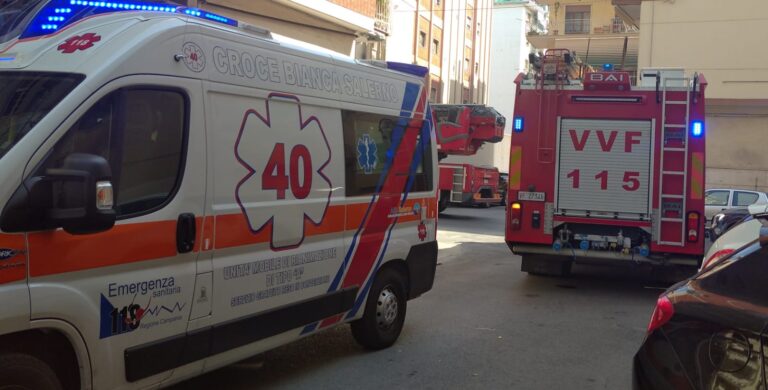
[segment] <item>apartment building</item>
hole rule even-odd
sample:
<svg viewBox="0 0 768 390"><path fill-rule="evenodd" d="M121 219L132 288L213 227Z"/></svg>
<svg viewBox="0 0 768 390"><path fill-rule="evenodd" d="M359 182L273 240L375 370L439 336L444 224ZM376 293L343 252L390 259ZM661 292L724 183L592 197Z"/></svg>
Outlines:
<svg viewBox="0 0 768 390"><path fill-rule="evenodd" d="M390 32L387 39L386 59L392 61L407 62L429 67L430 71L430 101L437 103L485 103L487 98L490 62L490 34L492 15L492 0L390 0Z"/></svg>
<svg viewBox="0 0 768 390"><path fill-rule="evenodd" d="M617 70L621 70L636 74L640 31L637 23L640 11L639 4L630 4L622 0L537 0L538 4L548 7L549 19L546 33L532 32L528 34L528 41L539 50L558 48L568 49L575 54L582 71L589 69L601 68L605 64L610 64Z"/></svg>
<svg viewBox="0 0 768 390"><path fill-rule="evenodd" d="M493 56L490 66L490 79L493 80L489 88L488 105L493 106L508 119L505 130L505 136L502 142L490 145L485 145L483 149L492 149L490 153L484 150L482 155L492 157L484 164L496 166L503 172L508 172L509 160L509 150L512 133L511 126L516 95L515 78L521 73L527 72L529 67L528 55L536 50L525 37L530 34L546 35L548 18L547 8L538 4L533 0L494 0L494 21L492 29L491 49Z"/></svg>
<svg viewBox="0 0 768 390"><path fill-rule="evenodd" d="M762 144L763 137L768 135L768 52L764 49L765 39L768 35L768 3L764 0L741 0L727 3L720 0L678 0L674 1L622 0L641 8L639 67L671 67L702 72L708 80L706 133L707 149L707 187L745 188L768 191L768 154Z"/></svg>

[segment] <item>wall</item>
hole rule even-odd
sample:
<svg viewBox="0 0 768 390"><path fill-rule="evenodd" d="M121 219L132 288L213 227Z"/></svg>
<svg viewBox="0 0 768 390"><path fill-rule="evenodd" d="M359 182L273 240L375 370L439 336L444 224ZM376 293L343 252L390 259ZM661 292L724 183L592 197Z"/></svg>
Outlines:
<svg viewBox="0 0 768 390"><path fill-rule="evenodd" d="M270 30L275 33L323 47L345 55L352 55L354 43L356 37L355 32L337 25L269 0L208 0L200 6L215 13Z"/></svg>
<svg viewBox="0 0 768 390"><path fill-rule="evenodd" d="M366 16L373 18L376 12L376 0L328 0L332 3L342 6L346 8L354 11Z"/></svg>
<svg viewBox="0 0 768 390"><path fill-rule="evenodd" d="M673 2L643 1L641 8L639 67L681 67L690 72L702 72L708 80L706 133L707 141L707 187L732 187L768 190L768 153L764 153L762 143L754 141L765 139L768 128L768 52L763 48L768 33L768 0L741 0L725 4L719 0L677 0Z"/></svg>
<svg viewBox="0 0 768 390"><path fill-rule="evenodd" d="M490 77L493 81L489 87L489 94L488 103L506 117L505 138L501 143L493 145L493 164L503 172L507 172L509 163L509 147L511 139L511 127L514 111L516 88L514 81L518 74L525 71L526 61L531 48L526 39L528 14L529 10L524 4L497 4L494 8L494 23L492 31L492 43L491 48L493 55L490 67Z"/></svg>
<svg viewBox="0 0 768 390"><path fill-rule="evenodd" d="M414 47L416 40L414 35L416 30L415 24L414 11L416 8L416 1L412 0L391 0L390 34L387 39L387 60L397 62L414 63Z"/></svg>

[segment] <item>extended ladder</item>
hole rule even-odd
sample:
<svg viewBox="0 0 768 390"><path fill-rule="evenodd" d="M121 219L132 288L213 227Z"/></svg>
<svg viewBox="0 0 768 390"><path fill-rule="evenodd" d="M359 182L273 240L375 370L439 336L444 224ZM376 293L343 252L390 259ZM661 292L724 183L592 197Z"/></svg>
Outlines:
<svg viewBox="0 0 768 390"><path fill-rule="evenodd" d="M463 202L463 192L466 173L465 171L465 167L462 166L453 170L453 181L451 191L451 202L458 203Z"/></svg>
<svg viewBox="0 0 768 390"><path fill-rule="evenodd" d="M689 78L664 78L662 96L662 112L661 147L659 185L659 221L656 235L658 245L684 246L686 239L686 221L685 217L687 194L688 168L689 128L691 95ZM674 123L669 121L669 108L683 106L684 110L684 123ZM677 226L680 231L680 240L662 240L662 231L673 230ZM682 189L681 193L668 192L671 182L678 182ZM682 93L686 94L684 100L670 100L671 95L679 98ZM667 168L666 162L676 162L675 168ZM676 214L676 216L670 216L666 214ZM681 116L677 115L678 121Z"/></svg>

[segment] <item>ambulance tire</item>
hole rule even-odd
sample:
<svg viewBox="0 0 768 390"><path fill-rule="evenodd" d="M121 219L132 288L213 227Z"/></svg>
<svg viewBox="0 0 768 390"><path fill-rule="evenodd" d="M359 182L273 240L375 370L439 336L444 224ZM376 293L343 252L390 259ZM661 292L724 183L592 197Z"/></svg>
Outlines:
<svg viewBox="0 0 768 390"><path fill-rule="evenodd" d="M63 386L52 368L42 360L27 354L19 353L5 353L0 355L0 389L24 389L35 390L39 389L54 390L62 390Z"/></svg>
<svg viewBox="0 0 768 390"><path fill-rule="evenodd" d="M559 257L552 257L540 255L532 255L528 254L522 256L521 271L526 272L530 275L541 276L556 276L565 277L570 275L573 262L569 259L562 259Z"/></svg>
<svg viewBox="0 0 768 390"><path fill-rule="evenodd" d="M392 346L398 338L402 330L405 318L407 302L406 290L403 276L393 268L384 268L379 272L374 281L366 302L364 314L362 318L351 323L351 328L353 336L358 343L366 349L375 350L383 349Z"/></svg>

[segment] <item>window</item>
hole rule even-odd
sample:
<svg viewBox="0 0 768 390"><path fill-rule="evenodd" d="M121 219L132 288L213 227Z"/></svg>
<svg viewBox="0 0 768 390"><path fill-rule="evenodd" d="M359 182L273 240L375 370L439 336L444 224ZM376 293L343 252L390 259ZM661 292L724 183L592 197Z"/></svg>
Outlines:
<svg viewBox="0 0 768 390"><path fill-rule="evenodd" d="M435 39L433 39L433 52L435 55L439 55L440 51L439 44L440 44L439 40Z"/></svg>
<svg viewBox="0 0 768 390"><path fill-rule="evenodd" d="M158 89L123 89L106 96L89 109L57 144L52 153L42 166L41 170L61 167L66 157L73 153L87 153L103 157L110 163L115 199L115 207L118 217L134 216L155 210L170 200L179 183L185 155L185 132L187 116L186 99L180 92Z"/></svg>
<svg viewBox="0 0 768 390"><path fill-rule="evenodd" d="M572 6L566 6L565 27L565 34L588 34L590 31L590 15L591 13L590 6L586 5L576 5Z"/></svg>
<svg viewBox="0 0 768 390"><path fill-rule="evenodd" d="M720 263L724 268L713 274L699 278L702 288L719 295L747 301L757 305L763 306L768 304L768 284L764 282L765 276L768 271L768 247L762 247L758 244L751 244Z"/></svg>
<svg viewBox="0 0 768 390"><path fill-rule="evenodd" d="M422 31L420 31L419 34L419 45L422 47L426 47L426 33Z"/></svg>
<svg viewBox="0 0 768 390"><path fill-rule="evenodd" d="M710 191L706 192L705 197L705 205L710 206L727 206L729 197L729 191L725 190L720 190L716 191Z"/></svg>
<svg viewBox="0 0 768 390"><path fill-rule="evenodd" d="M48 73L28 72L0 72L0 160L7 153L41 120L67 95L83 80L84 76Z"/></svg>
<svg viewBox="0 0 768 390"><path fill-rule="evenodd" d="M48 1L38 0L27 0L25 1L4 1L0 2L0 43L4 43L21 35L23 31L29 23L36 15L42 5Z"/></svg>
<svg viewBox="0 0 768 390"><path fill-rule="evenodd" d="M734 206L740 206L745 207L755 203L758 200L759 196L757 193L740 191L734 191Z"/></svg>
<svg viewBox="0 0 768 390"><path fill-rule="evenodd" d="M342 116L345 150L346 196L372 195L376 190L382 175L390 162L387 157L393 154L390 150L393 146L391 141L404 131L413 131L420 132L421 128L405 127L411 120L379 115L349 111L342 111ZM430 142L420 142L420 134L417 139L418 145L422 147L422 159L415 171L415 176L411 192L432 190L432 173L431 146Z"/></svg>

